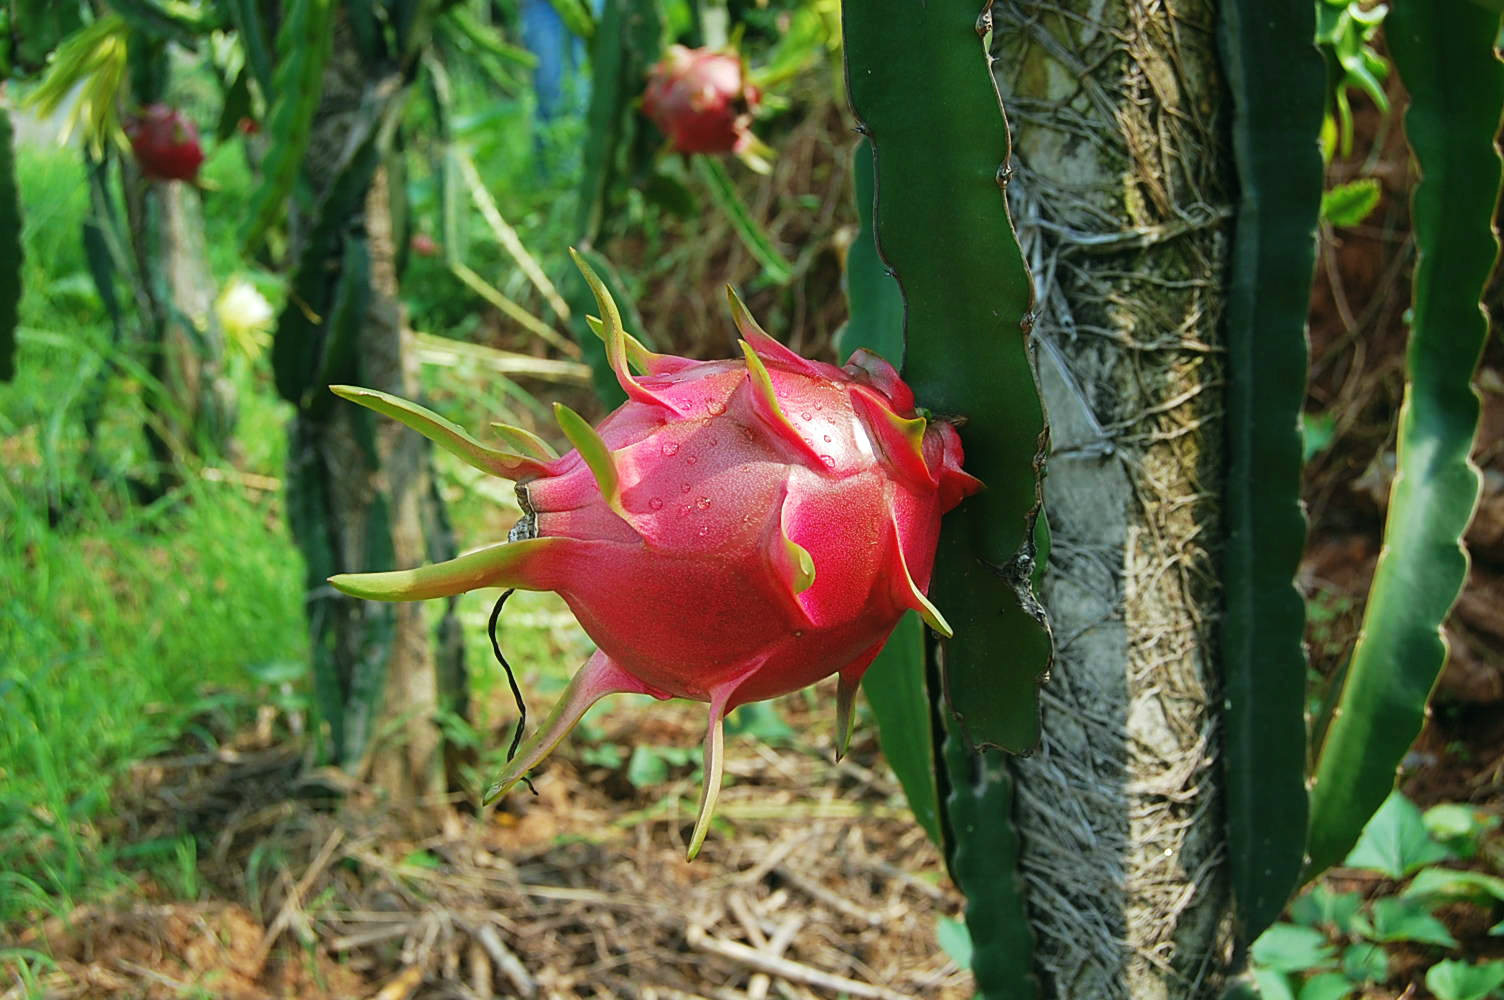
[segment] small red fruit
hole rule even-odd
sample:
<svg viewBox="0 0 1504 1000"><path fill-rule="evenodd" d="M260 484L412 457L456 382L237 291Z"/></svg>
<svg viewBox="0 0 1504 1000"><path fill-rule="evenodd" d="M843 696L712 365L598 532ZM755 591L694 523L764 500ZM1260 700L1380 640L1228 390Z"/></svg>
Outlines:
<svg viewBox="0 0 1504 1000"><path fill-rule="evenodd" d="M432 236L425 233L415 233L410 240L410 249L416 254L423 257L437 257L442 249Z"/></svg>
<svg viewBox="0 0 1504 1000"><path fill-rule="evenodd" d="M204 157L199 141L198 131L194 123L175 108L159 103L151 105L139 114L130 117L124 124L124 129L143 174L149 179L195 181Z"/></svg>
<svg viewBox="0 0 1504 1000"><path fill-rule="evenodd" d="M761 94L748 80L738 53L671 45L665 57L652 68L643 101L643 112L669 139L675 151L687 154L740 152L757 142L750 130L752 115L760 103Z"/></svg>

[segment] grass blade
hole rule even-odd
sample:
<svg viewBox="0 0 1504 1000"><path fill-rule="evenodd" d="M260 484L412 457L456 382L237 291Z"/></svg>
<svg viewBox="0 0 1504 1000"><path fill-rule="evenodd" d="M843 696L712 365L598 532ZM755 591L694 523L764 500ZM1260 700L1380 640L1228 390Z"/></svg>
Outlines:
<svg viewBox="0 0 1504 1000"><path fill-rule="evenodd" d="M695 171L710 192L711 199L727 218L743 244L757 261L770 281L778 285L786 284L792 274L792 265L777 249L768 235L752 216L749 210L736 191L733 183L719 160L709 156L699 155L692 157Z"/></svg>
<svg viewBox="0 0 1504 1000"><path fill-rule="evenodd" d="M1221 634L1226 703L1224 761L1229 862L1240 929L1250 941L1277 918L1298 878L1303 858L1306 813L1304 691L1304 602L1294 583L1304 544L1305 520L1300 501L1302 450L1299 426L1308 357L1305 328L1313 271L1324 166L1316 143L1323 116L1325 66L1313 43L1314 13L1310 0L1228 0L1222 6L1219 41L1234 108L1232 135L1240 194L1227 309L1227 476L1224 495L1227 532L1222 573L1226 608Z"/></svg>
<svg viewBox="0 0 1504 1000"><path fill-rule="evenodd" d="M1492 222L1500 185L1500 160L1493 141L1504 105L1504 67L1493 53L1500 17L1466 0L1396 0L1385 29L1394 64L1411 96L1404 127L1421 176L1411 200L1417 255L1413 288L1413 323L1407 355L1408 384L1400 415L1397 463L1382 548L1352 663L1316 764L1308 849L1308 877L1341 860L1393 786L1396 766L1422 726L1427 699L1447 655L1440 630L1466 576L1467 554L1460 541L1477 501L1481 477L1468 458L1479 421L1479 400L1470 383L1489 329L1479 299L1499 252Z"/></svg>

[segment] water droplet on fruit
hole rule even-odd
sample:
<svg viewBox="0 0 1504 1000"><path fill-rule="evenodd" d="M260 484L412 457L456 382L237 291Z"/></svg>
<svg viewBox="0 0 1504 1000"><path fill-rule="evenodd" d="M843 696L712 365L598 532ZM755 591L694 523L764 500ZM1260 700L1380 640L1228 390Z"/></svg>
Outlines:
<svg viewBox="0 0 1504 1000"><path fill-rule="evenodd" d="M677 442L665 442L662 446L662 454L667 457L673 457L679 450L679 446Z"/></svg>
<svg viewBox="0 0 1504 1000"><path fill-rule="evenodd" d="M811 412L807 411L803 411L801 414L801 418L806 421L812 420L813 416Z"/></svg>
<svg viewBox="0 0 1504 1000"><path fill-rule="evenodd" d="M793 632L793 636L796 638L802 638L804 631L795 629Z"/></svg>
<svg viewBox="0 0 1504 1000"><path fill-rule="evenodd" d="M686 460L688 465L694 466L697 462L697 457L693 455L688 456Z"/></svg>
<svg viewBox="0 0 1504 1000"><path fill-rule="evenodd" d="M823 440L827 443L831 443L832 439L831 435L827 434L823 436Z"/></svg>
<svg viewBox="0 0 1504 1000"><path fill-rule="evenodd" d="M708 438L706 444L706 448L711 448L715 447L718 443L718 439L713 436Z"/></svg>
<svg viewBox="0 0 1504 1000"><path fill-rule="evenodd" d="M710 533L710 529L708 525L704 525L699 529L698 533L699 537L706 537Z"/></svg>
<svg viewBox="0 0 1504 1000"><path fill-rule="evenodd" d="M709 413L715 416L720 416L726 412L726 405L722 402L718 400L712 400L707 405L707 409Z"/></svg>
<svg viewBox="0 0 1504 1000"><path fill-rule="evenodd" d="M820 455L819 458L828 468L834 468L835 462L832 456L826 455Z"/></svg>
<svg viewBox="0 0 1504 1000"><path fill-rule="evenodd" d="M698 509L703 510L708 509L711 503L710 498L703 496L696 499L695 505Z"/></svg>
<svg viewBox="0 0 1504 1000"><path fill-rule="evenodd" d="M654 497L649 500L649 505L652 510L660 510L663 506L663 501L659 497Z"/></svg>
<svg viewBox="0 0 1504 1000"><path fill-rule="evenodd" d="M688 493L691 487L689 483L685 482L686 483L681 483L681 493Z"/></svg>

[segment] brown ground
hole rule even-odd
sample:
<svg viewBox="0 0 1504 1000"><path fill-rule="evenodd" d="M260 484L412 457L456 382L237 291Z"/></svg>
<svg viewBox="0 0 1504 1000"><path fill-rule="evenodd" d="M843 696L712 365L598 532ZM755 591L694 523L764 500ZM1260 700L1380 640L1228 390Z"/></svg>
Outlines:
<svg viewBox="0 0 1504 1000"><path fill-rule="evenodd" d="M683 767L664 785L638 792L624 778L625 765L610 770L580 763L578 746L566 748L539 774L537 799L520 792L478 816L442 803L416 817L383 810L374 791L327 772L304 772L299 743L264 719L217 750L148 760L133 770L113 836L135 840L191 832L199 838L204 902L177 902L143 878L137 902L90 905L25 931L17 944L52 955L59 967L43 979L48 997L239 998L411 997L686 998L968 997L970 982L935 944L936 920L956 913L961 901L943 877L936 852L911 820L869 732L844 763L832 765L828 739L817 751L774 750L745 737L732 740L719 822L695 863L683 857L697 790ZM667 745L695 746L703 724L687 706L658 713L653 736ZM605 716L606 741L631 745L636 714L627 708ZM795 726L816 728L802 697L782 703Z"/></svg>

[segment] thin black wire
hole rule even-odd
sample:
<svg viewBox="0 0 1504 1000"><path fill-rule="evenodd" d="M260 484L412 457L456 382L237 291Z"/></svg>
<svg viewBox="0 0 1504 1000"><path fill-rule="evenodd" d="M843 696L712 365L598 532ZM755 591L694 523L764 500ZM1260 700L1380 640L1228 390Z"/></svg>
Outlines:
<svg viewBox="0 0 1504 1000"><path fill-rule="evenodd" d="M514 589L509 589L501 594L494 606L489 619L488 631L494 654L496 658L505 671L520 716L506 757L508 764L514 759L524 732L527 712L525 703L513 670L501 650L497 637L497 626L500 613L507 599L514 593ZM530 778L524 775L520 779L534 795L538 794Z"/></svg>

